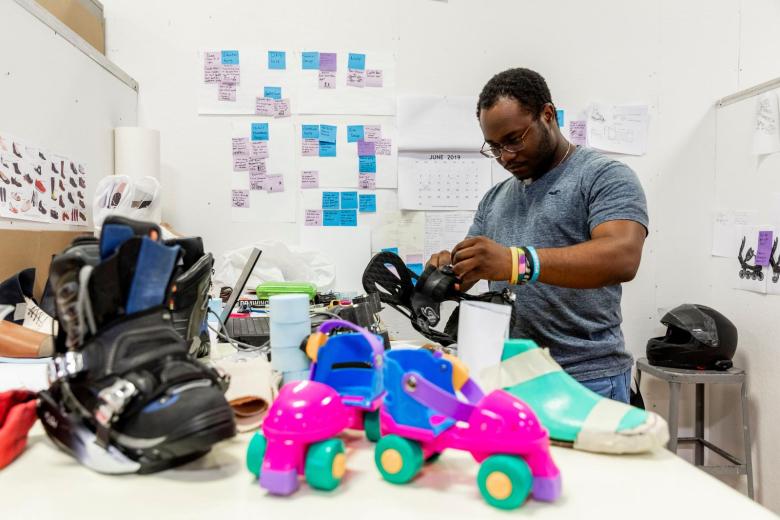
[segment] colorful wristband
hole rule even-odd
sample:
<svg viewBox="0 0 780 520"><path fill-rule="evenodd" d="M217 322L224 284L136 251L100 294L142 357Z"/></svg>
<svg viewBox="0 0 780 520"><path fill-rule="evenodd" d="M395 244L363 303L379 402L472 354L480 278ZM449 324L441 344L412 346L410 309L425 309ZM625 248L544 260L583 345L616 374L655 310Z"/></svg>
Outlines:
<svg viewBox="0 0 780 520"><path fill-rule="evenodd" d="M533 247L529 246L525 248L530 254L533 262L533 266L531 277L528 283L532 283L537 281L539 277L540 273L540 264L538 255L536 249Z"/></svg>
<svg viewBox="0 0 780 520"><path fill-rule="evenodd" d="M521 251L518 250L518 263L517 261L518 266L517 271L518 269L518 275L516 279L515 284L523 284L526 280L526 274L527 270L525 254Z"/></svg>
<svg viewBox="0 0 780 520"><path fill-rule="evenodd" d="M511 276L509 280L509 284L516 284L518 275L518 249L515 247L510 247L512 267Z"/></svg>

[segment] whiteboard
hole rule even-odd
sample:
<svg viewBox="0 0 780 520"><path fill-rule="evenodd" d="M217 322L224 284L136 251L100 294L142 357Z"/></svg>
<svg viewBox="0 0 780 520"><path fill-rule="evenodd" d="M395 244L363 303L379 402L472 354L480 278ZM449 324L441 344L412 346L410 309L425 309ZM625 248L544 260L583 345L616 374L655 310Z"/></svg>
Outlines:
<svg viewBox="0 0 780 520"><path fill-rule="evenodd" d="M3 68L0 77L0 131L12 135L26 144L79 160L87 166L86 209L91 210L92 195L99 179L113 173L113 128L117 126L135 126L137 122L137 83L95 50L76 34L32 0L0 1L0 18L3 22L3 29L0 33L0 60ZM62 230L90 229L63 224L44 224L0 219L0 228ZM87 213L91 226L91 211Z"/></svg>

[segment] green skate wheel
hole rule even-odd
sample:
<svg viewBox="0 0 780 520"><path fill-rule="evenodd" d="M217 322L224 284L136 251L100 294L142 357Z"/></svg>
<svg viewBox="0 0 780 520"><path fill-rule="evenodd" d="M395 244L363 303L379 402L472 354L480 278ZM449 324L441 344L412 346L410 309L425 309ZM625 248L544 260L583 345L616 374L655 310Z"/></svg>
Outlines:
<svg viewBox="0 0 780 520"><path fill-rule="evenodd" d="M395 484L403 484L412 480L420 470L423 464L423 456L421 447L417 442L406 439L396 435L388 435L379 439L375 451L375 464L385 480Z"/></svg>
<svg viewBox="0 0 780 520"><path fill-rule="evenodd" d="M329 439L311 445L307 451L304 471L305 477L310 486L316 489L330 491L337 488L346 471L346 459L343 442L338 439Z"/></svg>
<svg viewBox="0 0 780 520"><path fill-rule="evenodd" d="M260 433L256 431L249 444L246 455L246 465L248 470L257 478L259 478L267 445L267 439Z"/></svg>
<svg viewBox="0 0 780 520"><path fill-rule="evenodd" d="M368 440L372 442L376 442L380 439L381 435L380 427L379 410L365 412L363 417L365 434Z"/></svg>
<svg viewBox="0 0 780 520"><path fill-rule="evenodd" d="M519 457L507 455L496 455L488 458L483 462L478 473L477 481L481 494L488 504L501 509L514 509L522 505L531 491L533 479L530 469L525 461Z"/></svg>

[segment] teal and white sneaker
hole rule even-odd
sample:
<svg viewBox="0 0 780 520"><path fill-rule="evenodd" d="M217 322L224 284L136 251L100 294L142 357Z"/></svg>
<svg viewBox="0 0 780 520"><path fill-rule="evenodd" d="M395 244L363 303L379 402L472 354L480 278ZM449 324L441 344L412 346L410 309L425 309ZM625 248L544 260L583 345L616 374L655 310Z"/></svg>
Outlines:
<svg viewBox="0 0 780 520"><path fill-rule="evenodd" d="M494 369L491 379L499 382L500 387L526 402L535 412L541 422L549 431L551 440L585 451L617 454L646 452L665 445L669 438L667 422L658 415L620 402L605 398L586 388L565 372L552 357L547 349L542 349L533 340L506 340L500 365Z"/></svg>

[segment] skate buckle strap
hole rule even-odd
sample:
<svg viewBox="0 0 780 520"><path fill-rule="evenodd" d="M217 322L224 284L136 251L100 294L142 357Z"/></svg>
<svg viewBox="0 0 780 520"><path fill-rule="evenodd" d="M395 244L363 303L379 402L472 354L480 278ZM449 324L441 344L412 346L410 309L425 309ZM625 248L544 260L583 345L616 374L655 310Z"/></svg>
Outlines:
<svg viewBox="0 0 780 520"><path fill-rule="evenodd" d="M101 390L98 394L99 403L94 415L97 422L97 444L104 448L108 446L111 425L118 417L130 401L137 394L137 387L132 383L124 379L119 379L111 385Z"/></svg>
<svg viewBox="0 0 780 520"><path fill-rule="evenodd" d="M459 401L456 396L444 390L429 381L417 372L408 372L403 375L402 382L404 391L421 404L433 410L457 421L468 421L475 408L473 405Z"/></svg>
<svg viewBox="0 0 780 520"><path fill-rule="evenodd" d="M82 354L79 352L70 351L52 358L49 363L47 368L49 384L51 384L60 379L74 375L84 370L84 362Z"/></svg>

